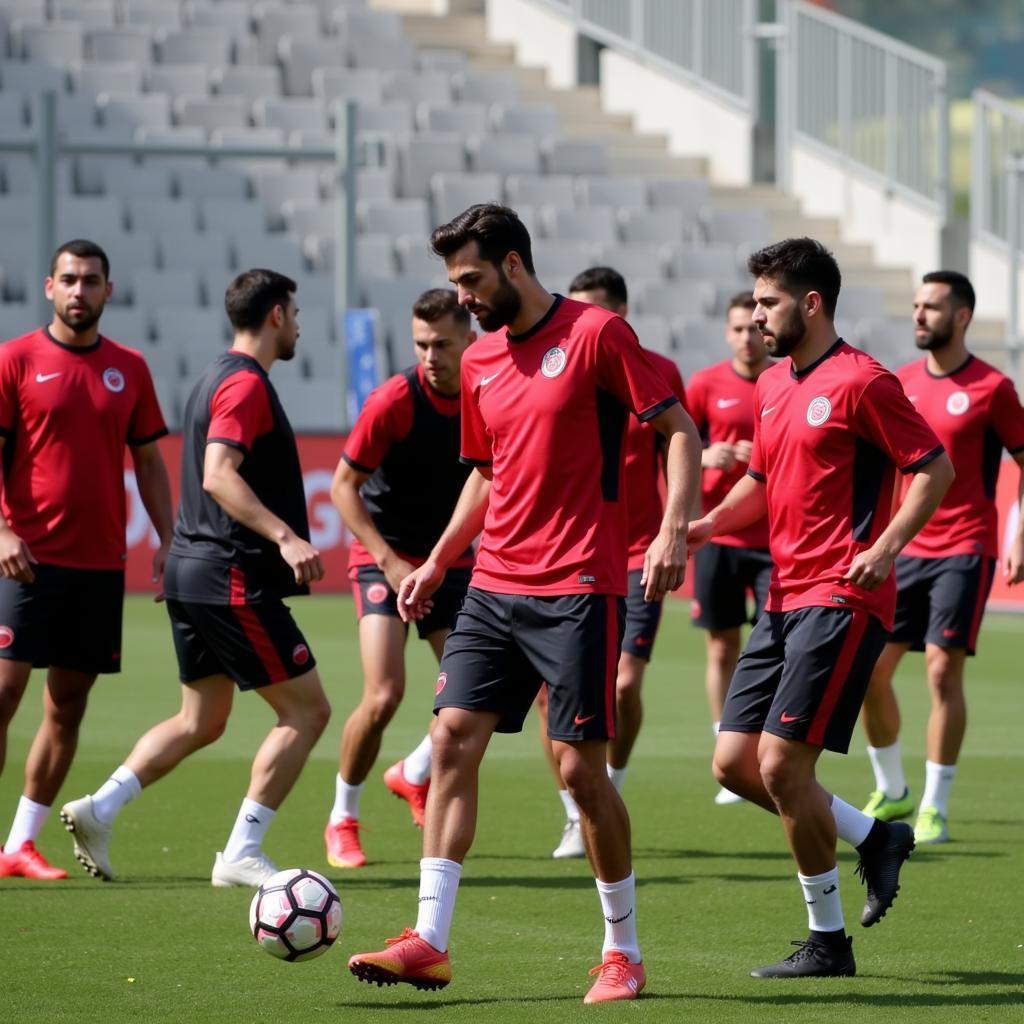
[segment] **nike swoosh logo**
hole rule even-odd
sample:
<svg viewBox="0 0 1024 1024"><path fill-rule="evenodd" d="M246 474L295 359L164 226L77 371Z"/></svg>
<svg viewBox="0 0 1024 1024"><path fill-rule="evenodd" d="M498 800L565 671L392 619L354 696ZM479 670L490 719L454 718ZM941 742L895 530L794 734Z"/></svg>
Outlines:
<svg viewBox="0 0 1024 1024"><path fill-rule="evenodd" d="M596 713L586 716L581 716L577 714L574 719L574 724L578 725L582 725L588 722L596 717Z"/></svg>
<svg viewBox="0 0 1024 1024"><path fill-rule="evenodd" d="M837 890L837 885L833 884L833 885L823 891L823 895L829 895Z"/></svg>
<svg viewBox="0 0 1024 1024"><path fill-rule="evenodd" d="M47 374L37 373L35 378L37 383L44 383L61 376L61 372L54 372L56 373Z"/></svg>
<svg viewBox="0 0 1024 1024"><path fill-rule="evenodd" d="M717 399L717 407L720 409L724 409L732 407L740 403L740 399L735 398L731 399Z"/></svg>
<svg viewBox="0 0 1024 1024"><path fill-rule="evenodd" d="M764 409L761 414L762 418L767 415L774 411L776 407L772 406L774 407L769 407Z"/></svg>
<svg viewBox="0 0 1024 1024"><path fill-rule="evenodd" d="M501 373L500 369L498 372L490 376L482 376L480 382L481 387L485 386L492 381Z"/></svg>
<svg viewBox="0 0 1024 1024"><path fill-rule="evenodd" d="M781 723L790 723L798 721L805 716L793 716L786 714L788 713L783 712L780 717Z"/></svg>

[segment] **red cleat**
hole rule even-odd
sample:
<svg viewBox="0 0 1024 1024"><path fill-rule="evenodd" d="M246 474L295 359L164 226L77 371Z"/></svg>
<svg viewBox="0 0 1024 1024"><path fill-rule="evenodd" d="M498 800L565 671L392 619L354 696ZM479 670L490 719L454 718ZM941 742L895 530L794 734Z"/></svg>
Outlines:
<svg viewBox="0 0 1024 1024"><path fill-rule="evenodd" d="M447 986L452 976L448 953L438 951L423 939L413 929L406 928L399 937L386 939L387 949L377 952L354 954L349 961L349 969L359 980L380 986L407 983L418 989L435 990Z"/></svg>
<svg viewBox="0 0 1024 1024"><path fill-rule="evenodd" d="M590 975L598 974L598 979L583 1000L586 1005L607 1001L636 999L646 982L645 971L642 963L631 963L626 955L617 950L611 950L606 954L603 962L589 971Z"/></svg>
<svg viewBox="0 0 1024 1024"><path fill-rule="evenodd" d="M36 848L32 840L24 842L17 852L8 854L0 850L0 877L22 877L37 880L59 880L67 878L67 871L50 865Z"/></svg>
<svg viewBox="0 0 1024 1024"><path fill-rule="evenodd" d="M332 866L340 868L358 868L366 865L367 859L361 845L359 834L360 825L357 819L346 818L334 825L328 823L325 830L325 839L328 863Z"/></svg>
<svg viewBox="0 0 1024 1024"><path fill-rule="evenodd" d="M404 776L404 760L398 762L387 769L383 776L386 786L394 795L407 801L410 807L414 822L419 827L423 829L426 800L430 783L429 779L424 783L419 785L409 782Z"/></svg>

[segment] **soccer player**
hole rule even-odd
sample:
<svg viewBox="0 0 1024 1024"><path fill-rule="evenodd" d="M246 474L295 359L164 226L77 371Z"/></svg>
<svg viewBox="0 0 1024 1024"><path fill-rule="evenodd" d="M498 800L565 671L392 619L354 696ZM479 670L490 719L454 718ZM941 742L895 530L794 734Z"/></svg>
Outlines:
<svg viewBox="0 0 1024 1024"><path fill-rule="evenodd" d="M328 862L335 867L356 868L366 864L359 836L359 800L367 777L377 757L384 730L396 711L405 691L404 651L408 627L397 611L397 589L402 579L426 558L449 521L470 469L459 461L460 366L463 353L475 337L468 314L451 289L433 289L420 296L412 309L412 336L417 365L389 379L369 396L346 444L333 481L332 499L355 539L348 563L356 600L364 678L362 699L345 724L339 757L335 802L325 833ZM469 583L472 551L466 550L434 596L432 613L415 623L420 637L428 642L439 659ZM391 766L383 776L388 789L409 803L415 824L422 826L431 765L431 744L429 732L411 755Z"/></svg>
<svg viewBox="0 0 1024 1024"><path fill-rule="evenodd" d="M699 486L699 436L669 386L651 364L625 321L608 311L548 293L534 275L529 234L514 212L491 203L471 207L433 233L432 240L464 305L487 332L467 353L462 362L462 459L474 466L449 525L425 563L401 582L398 607L410 618L422 617L445 572L483 528L470 590L444 651L436 690L433 768L426 817L417 922L383 951L353 955L348 967L361 980L438 988L451 981L448 940L462 866L475 831L479 766L493 732L518 732L543 680L548 684L550 734L566 786L580 809L582 832L595 873L605 922L605 943L597 981L583 1000L590 1003L635 998L646 981L637 935L628 814L606 773L606 741L614 735L614 686L622 632L628 549L622 478L626 417L630 411L667 436L667 501L660 531L645 555L646 599L658 600L681 584L685 573L685 523Z"/></svg>
<svg viewBox="0 0 1024 1024"><path fill-rule="evenodd" d="M645 552L659 531L663 511L659 480L664 460L664 438L648 424L630 416L627 432L623 489L627 499L629 556L625 627L617 669L615 692L615 735L607 745L607 771L612 784L620 793L627 773L629 758L642 724L641 687L661 619L662 601L644 601L643 567ZM592 267L578 274L569 285L570 299L598 305L624 318L628 317L628 293L625 279L610 267ZM553 858L586 857L578 810L562 779L547 731L546 689L542 687L537 699L543 747L553 771L567 819ZM676 363L660 354L645 349L645 353L686 409L686 392Z"/></svg>
<svg viewBox="0 0 1024 1024"><path fill-rule="evenodd" d="M294 281L270 270L256 269L240 273L226 289L225 308L234 330L234 345L205 368L190 394L184 416L180 504L165 574L165 594L181 681L181 710L139 738L127 759L96 792L64 805L60 816L74 838L74 854L90 874L108 881L114 877L108 853L114 819L125 805L194 752L221 737L230 714L235 689L257 691L278 718L253 760L249 787L223 852L217 852L211 878L213 886L256 886L278 870L262 850L263 837L329 719L330 710L309 647L282 598L308 593L309 584L324 577L319 552L310 544L303 481L294 434L268 375L274 361L293 359L299 334Z"/></svg>
<svg viewBox="0 0 1024 1024"><path fill-rule="evenodd" d="M91 689L98 675L120 672L126 517L123 449L129 448L141 497L160 540L151 565L154 583L162 576L173 525L168 474L155 442L167 432L143 356L100 335L100 318L113 289L108 258L98 244L82 239L67 242L57 250L44 289L55 310L51 324L0 346L0 442L3 470L2 519L0 523L0 771L5 758L7 729L24 693L33 667L47 667L42 720L25 763L25 787L0 856L0 875L50 880L66 878L66 872L47 863L34 844L71 766Z"/></svg>
<svg viewBox="0 0 1024 1024"><path fill-rule="evenodd" d="M704 514L714 508L745 473L750 457L754 428L754 388L759 375L772 364L762 338L751 318L756 304L751 292L741 292L731 298L726 313L725 336L731 357L693 375L688 385L689 411L706 444L702 456L702 501ZM717 736L725 697L740 653L741 627L748 620L747 593L754 595L754 623L765 608L772 567L768 544L768 521L763 518L729 535L720 535L695 553L693 573L694 598L691 608L694 625L705 630L706 658L705 687L711 713L713 734ZM721 787L714 799L721 806L743 801L727 789Z"/></svg>
<svg viewBox="0 0 1024 1024"><path fill-rule="evenodd" d="M815 765L823 749L846 753L872 669L892 624L897 591L891 569L898 553L934 512L954 475L942 446L906 397L896 378L870 357L837 338L833 322L841 275L833 256L812 238L784 240L751 255L747 266L755 279L755 319L771 356L791 358L764 371L755 388L756 427L748 471L717 507L690 527L691 548L750 524L767 512L774 569L767 610L752 631L729 688L714 757L714 772L723 786L781 816L807 906L810 935L789 958L751 971L753 977L850 976L856 972L851 939L845 934L836 861L836 834L857 848L868 893L860 923L868 928L883 916L897 896L899 869L914 847L913 831L906 824L876 821L824 790L816 780ZM896 469L913 476L901 507L892 513Z"/></svg>
<svg viewBox="0 0 1024 1024"><path fill-rule="evenodd" d="M894 631L872 675L862 715L877 786L864 812L888 822L911 814L915 804L904 778L899 741L900 715L891 680L900 660L907 650L924 651L931 706L927 732L924 792L915 825L917 843L938 843L948 840L948 802L966 726L964 675L966 657L973 655L998 556L997 515L994 498L1002 448L1008 448L1021 469L1019 494L1024 498L1024 413L1011 380L969 352L965 338L974 310L975 294L969 279L957 272L941 271L926 274L914 300L915 341L926 357L897 371L908 397L949 451L957 476L934 516L906 548L896 564L898 596ZM1019 515L1016 533L1004 556L1002 570L1011 585L1024 581L1024 515Z"/></svg>

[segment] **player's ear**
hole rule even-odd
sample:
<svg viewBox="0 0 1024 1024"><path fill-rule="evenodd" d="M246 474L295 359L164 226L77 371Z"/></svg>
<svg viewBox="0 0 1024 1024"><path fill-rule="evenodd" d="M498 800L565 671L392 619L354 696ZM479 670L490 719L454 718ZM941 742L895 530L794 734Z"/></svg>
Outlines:
<svg viewBox="0 0 1024 1024"><path fill-rule="evenodd" d="M802 305L807 316L812 316L821 312L823 305L821 296L819 292L812 290L805 295Z"/></svg>
<svg viewBox="0 0 1024 1024"><path fill-rule="evenodd" d="M518 253L513 250L506 255L504 262L504 271L507 277L513 277L520 273L522 269L522 260Z"/></svg>

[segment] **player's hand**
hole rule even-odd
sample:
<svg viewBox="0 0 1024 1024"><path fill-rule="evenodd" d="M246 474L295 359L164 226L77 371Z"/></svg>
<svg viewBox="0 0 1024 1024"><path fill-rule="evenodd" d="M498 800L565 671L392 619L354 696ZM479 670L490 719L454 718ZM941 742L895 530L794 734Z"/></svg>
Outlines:
<svg viewBox="0 0 1024 1024"><path fill-rule="evenodd" d="M392 552L383 559L379 567L384 574L388 584L394 592L398 593L402 581L414 571L415 566Z"/></svg>
<svg viewBox="0 0 1024 1024"><path fill-rule="evenodd" d="M745 463L749 463L752 455L753 443L751 440L741 440L736 442L732 449L737 462Z"/></svg>
<svg viewBox="0 0 1024 1024"><path fill-rule="evenodd" d="M159 582L163 576L170 548L171 539L169 538L164 542L162 542L154 552L152 563L152 573L151 582L155 584Z"/></svg>
<svg viewBox="0 0 1024 1024"><path fill-rule="evenodd" d="M848 571L844 577L844 581L868 591L877 590L888 577L892 568L894 557L884 552L877 552L872 548L858 554L853 560Z"/></svg>
<svg viewBox="0 0 1024 1024"><path fill-rule="evenodd" d="M715 442L702 452L701 462L702 468L716 469L728 472L735 468L737 459L734 446L725 442Z"/></svg>
<svg viewBox="0 0 1024 1024"><path fill-rule="evenodd" d="M308 542L294 534L280 544L279 549L282 557L293 570L296 584L301 585L321 580L324 576L324 570L319 550L314 547Z"/></svg>
<svg viewBox="0 0 1024 1024"><path fill-rule="evenodd" d="M1013 586L1024 581L1024 536L1017 536L1005 552L1001 561L1001 570L1008 586Z"/></svg>
<svg viewBox="0 0 1024 1024"><path fill-rule="evenodd" d="M0 576L25 583L32 583L35 579L35 574L31 567L37 562L26 543L8 527L0 531Z"/></svg>
<svg viewBox="0 0 1024 1024"><path fill-rule="evenodd" d="M687 531L667 530L663 528L655 538L645 554L644 564L641 581L645 586L644 598L646 602L660 601L668 592L676 590L685 581L687 552Z"/></svg>
<svg viewBox="0 0 1024 1024"><path fill-rule="evenodd" d="M405 623L421 619L432 609L433 603L430 599L444 580L445 572L436 562L428 559L424 564L414 570L401 581L397 591L398 595L397 604L400 616Z"/></svg>
<svg viewBox="0 0 1024 1024"><path fill-rule="evenodd" d="M687 534L687 546L688 554L692 555L712 539L713 522L705 516L690 523Z"/></svg>

